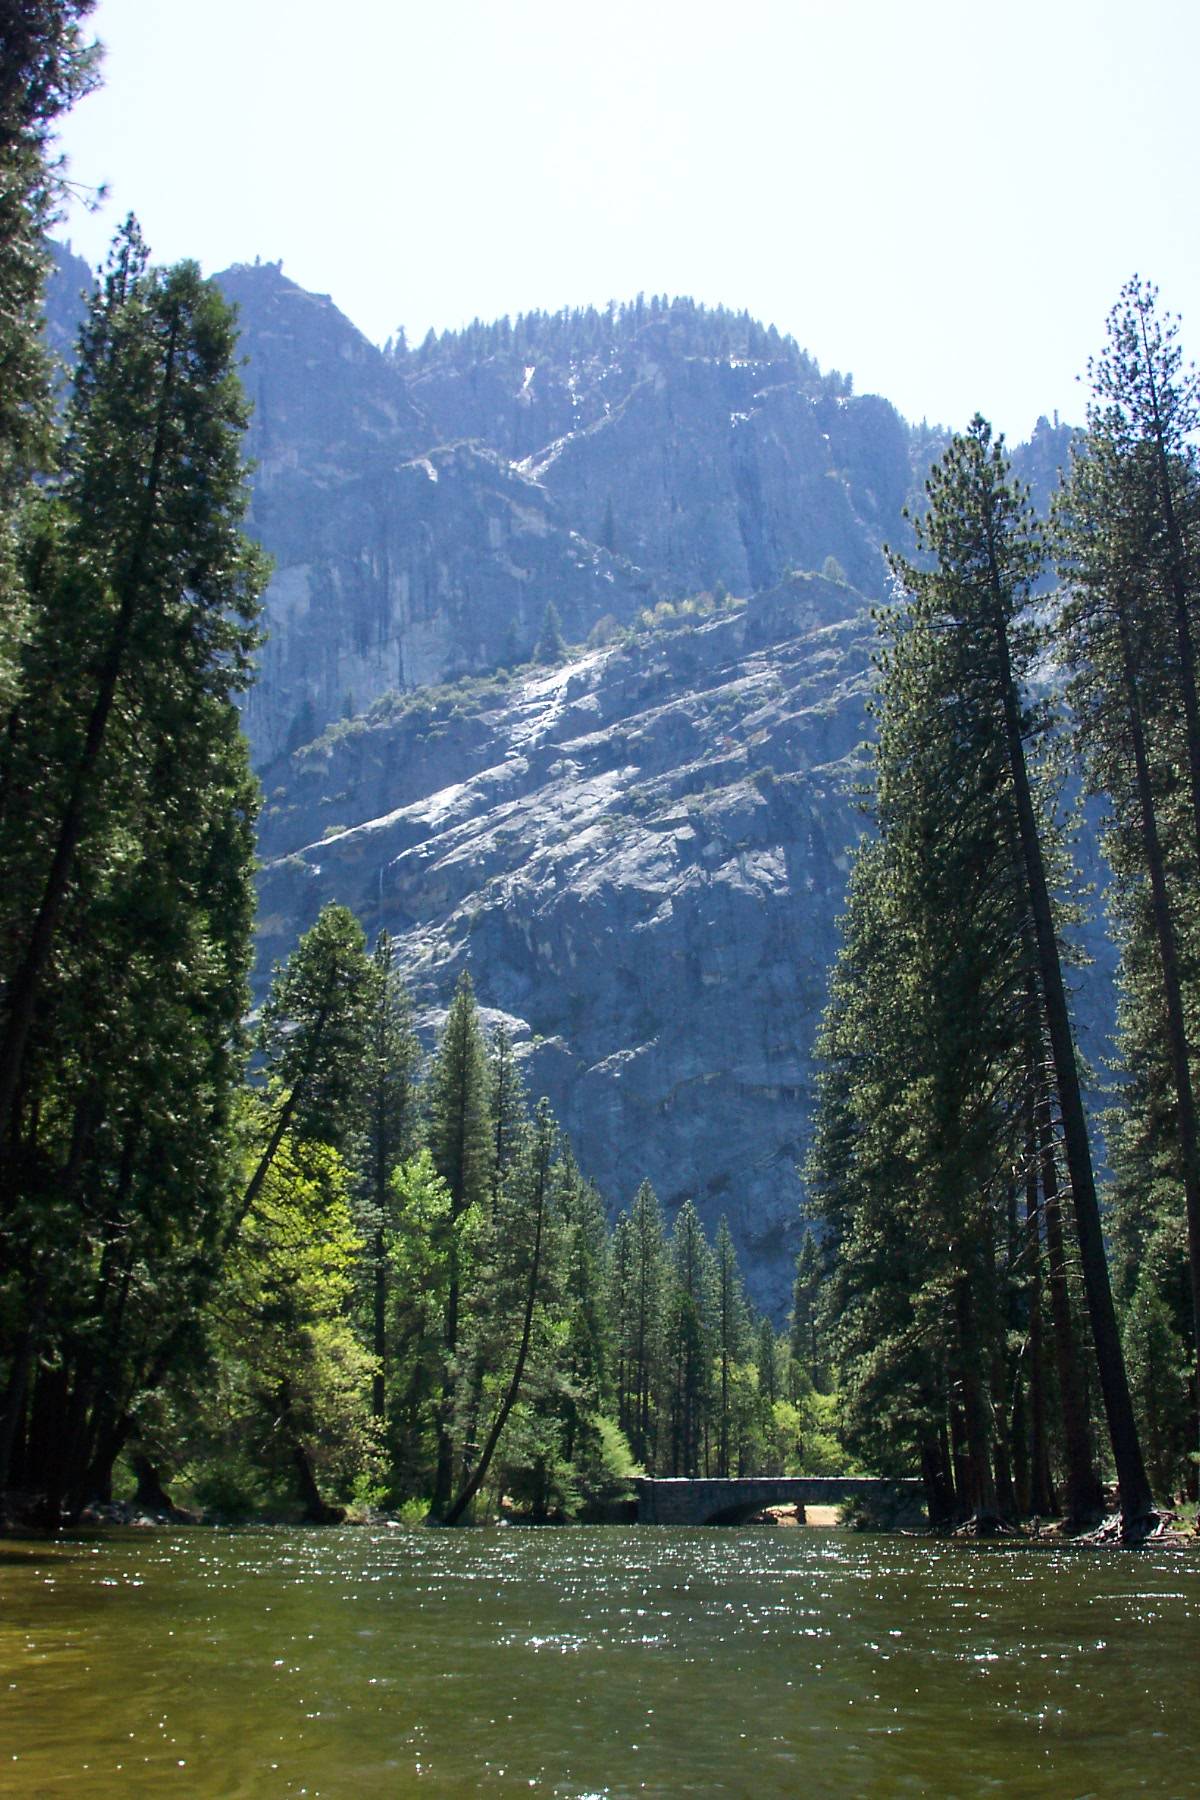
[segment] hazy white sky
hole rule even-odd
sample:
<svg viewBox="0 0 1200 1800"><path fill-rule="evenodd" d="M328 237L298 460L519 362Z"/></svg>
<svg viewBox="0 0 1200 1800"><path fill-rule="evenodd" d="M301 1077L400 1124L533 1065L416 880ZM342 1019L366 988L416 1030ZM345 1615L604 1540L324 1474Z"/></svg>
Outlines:
<svg viewBox="0 0 1200 1800"><path fill-rule="evenodd" d="M1039 411L1082 416L1081 375L1121 284L1135 270L1156 280L1200 356L1196 93L1200 53L1200 6L1193 0L745 0L723 6L683 0L340 0L99 0L93 25L108 48L104 87L76 110L62 133L76 181L109 184L112 197L97 217L74 213L63 232L94 263L123 213L136 210L158 260L195 256L209 272L260 255L334 300L373 340L492 316L666 291L749 309L911 416L962 424L977 407L1014 439L1027 435Z"/></svg>

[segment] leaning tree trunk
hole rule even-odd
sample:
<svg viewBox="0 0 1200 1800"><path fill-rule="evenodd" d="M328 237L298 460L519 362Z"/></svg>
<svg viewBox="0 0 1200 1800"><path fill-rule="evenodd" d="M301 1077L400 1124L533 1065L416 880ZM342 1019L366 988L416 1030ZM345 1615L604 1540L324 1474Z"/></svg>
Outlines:
<svg viewBox="0 0 1200 1800"><path fill-rule="evenodd" d="M540 1275L541 1251L545 1208L546 1170L542 1168L538 1175L534 1241L519 1348L507 1391L473 1474L465 1484L445 1517L446 1525L457 1523L483 1484L505 1425L519 1394L530 1343Z"/></svg>
<svg viewBox="0 0 1200 1800"><path fill-rule="evenodd" d="M339 1523L345 1518L344 1509L325 1502L320 1492L311 1458L298 1429L292 1410L292 1391L290 1382L285 1379L280 1385L278 1393L279 1413L297 1484L297 1489L304 1511L303 1515L306 1522L317 1524Z"/></svg>
<svg viewBox="0 0 1200 1800"><path fill-rule="evenodd" d="M1003 610L1003 591L993 553L991 568L994 637L999 669L1006 744L1048 1033L1051 1047L1085 1289L1109 1434L1119 1487L1122 1536L1132 1540L1144 1536L1154 1522L1154 1506L1140 1446L1114 1308L1072 1034L1037 823L1025 759L1020 713Z"/></svg>
<svg viewBox="0 0 1200 1800"><path fill-rule="evenodd" d="M179 1512L164 1485L158 1468L143 1451L133 1451L130 1458L136 1480L134 1503L145 1512L175 1518Z"/></svg>
<svg viewBox="0 0 1200 1800"><path fill-rule="evenodd" d="M1193 1376L1196 1405L1200 1409L1200 1136L1189 1052L1177 939L1167 885L1137 685L1136 671L1128 619L1123 608L1119 613L1122 668L1134 760L1144 860L1150 883L1152 913L1162 975L1167 1041L1175 1096L1187 1224L1193 1328Z"/></svg>
<svg viewBox="0 0 1200 1800"><path fill-rule="evenodd" d="M0 1138L5 1133L19 1089L38 995L66 902L73 868L85 827L87 804L105 745L109 722L129 651L159 497L169 409L174 394L179 325L177 317L172 319L166 349L162 387L158 404L155 435L138 533L132 546L114 627L99 668L84 739L55 835L55 843L38 910L11 979L7 999L8 1019L0 1040Z"/></svg>
<svg viewBox="0 0 1200 1800"><path fill-rule="evenodd" d="M1047 1250L1048 1284L1066 1462L1065 1508L1068 1521L1075 1530L1096 1522L1103 1513L1103 1489L1096 1471L1088 1406L1069 1291L1057 1169L1048 1099L1042 1098L1038 1112L1042 1162L1041 1175Z"/></svg>
<svg viewBox="0 0 1200 1800"><path fill-rule="evenodd" d="M1042 1302L1042 1267L1037 1142L1031 1106L1026 1139L1026 1245L1029 1269L1028 1280L1028 1343L1029 1481L1028 1510L1035 1518L1054 1514L1055 1504L1049 1459L1046 1425L1046 1405Z"/></svg>
<svg viewBox="0 0 1200 1800"><path fill-rule="evenodd" d="M993 1532L1000 1521L992 1459L991 1426L992 1413L986 1398L982 1376L983 1350L978 1331L970 1279L966 1273L959 1273L954 1280L954 1312L959 1354L959 1372L965 1447L965 1467L967 1490L964 1496L972 1521L981 1533Z"/></svg>

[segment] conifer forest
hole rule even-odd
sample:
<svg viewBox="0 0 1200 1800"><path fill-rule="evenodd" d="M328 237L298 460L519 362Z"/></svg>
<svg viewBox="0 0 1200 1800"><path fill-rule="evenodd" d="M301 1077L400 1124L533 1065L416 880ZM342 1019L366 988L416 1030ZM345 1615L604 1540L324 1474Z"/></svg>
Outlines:
<svg viewBox="0 0 1200 1800"><path fill-rule="evenodd" d="M71 1523L125 1503L167 1517L552 1521L616 1517L638 1477L860 1474L920 1478L933 1527L1010 1534L1036 1518L1137 1543L1196 1502L1200 1437L1200 460L1200 382L1153 284L1134 275L1094 327L1085 419L1035 497L989 422L920 435L921 468L870 610L870 737L845 780L859 822L833 964L823 971L812 1121L797 1130L789 1303L756 1289L726 1202L600 1190L492 1003L486 934L429 1007L413 998L402 931L326 896L270 969L256 966L256 835L264 805L244 731L264 642L271 561L251 530L247 398L236 308L194 263L156 266L132 217L118 234L65 367L41 327L51 232L63 197L55 124L100 78L84 0L27 0L0 46L0 1508L8 1522ZM642 302L610 314L534 315L386 351L414 392L467 389L466 365L625 355L644 327L686 334L690 354L722 368L764 359L841 418L853 389L748 315ZM723 580L684 603L630 576L622 504L595 490L594 550L615 613L591 618L591 649L652 644L739 612ZM1102 1067L1081 1054L1073 1004L1089 930L1114 947L1117 1034ZM504 645L505 677L568 668L587 648L579 608L551 600ZM806 573L823 594L850 594L846 550ZM277 756L354 734L312 716ZM758 774L753 803L769 814L791 770ZM1079 877L1079 843L1090 833L1103 854L1102 880Z"/></svg>

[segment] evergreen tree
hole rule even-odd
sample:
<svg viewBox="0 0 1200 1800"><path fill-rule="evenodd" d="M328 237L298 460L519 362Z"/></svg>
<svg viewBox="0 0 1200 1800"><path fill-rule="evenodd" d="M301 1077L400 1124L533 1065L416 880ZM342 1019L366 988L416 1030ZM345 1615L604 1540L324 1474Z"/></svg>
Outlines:
<svg viewBox="0 0 1200 1800"><path fill-rule="evenodd" d="M0 838L9 875L3 918L7 984L0 1040L0 1135L9 1130L27 1065L35 1014L45 1002L83 848L103 839L113 810L133 775L189 719L223 705L247 683L263 564L238 530L245 502L239 440L248 415L235 368L236 335L231 311L193 265L151 273L136 226L131 221L117 241L106 279L85 327L67 426L63 478L42 516L28 562L29 623L18 675L20 694L7 731ZM16 805L20 793L37 798L28 812Z"/></svg>
<svg viewBox="0 0 1200 1800"><path fill-rule="evenodd" d="M806 1229L800 1252L797 1258L793 1288L792 1308L789 1318L789 1342L790 1360L810 1384L818 1387L822 1385L818 1372L818 1346L817 1309L820 1284L820 1264L817 1243L811 1229Z"/></svg>
<svg viewBox="0 0 1200 1800"><path fill-rule="evenodd" d="M370 1095L362 1074L370 1062L377 981L358 922L345 906L328 902L284 966L277 971L262 1014L257 1040L266 1076L264 1141L244 1191L235 1226L250 1212L285 1137L290 1133L300 1141L322 1143L350 1156L360 1151Z"/></svg>
<svg viewBox="0 0 1200 1800"><path fill-rule="evenodd" d="M81 30L95 0L25 0L7 9L0 45L0 312L0 592L0 708L8 708L15 696L16 666L25 625L23 588L19 568L19 514L31 495L30 477L49 468L52 458L50 371L40 331L43 287L48 261L45 238L57 210L61 172L51 153L54 123L98 81L98 46L86 43Z"/></svg>
<svg viewBox="0 0 1200 1800"><path fill-rule="evenodd" d="M688 1200L679 1211L671 1238L664 1364L670 1444L670 1471L673 1476L695 1477L708 1471L708 1437L712 1411L712 1372L715 1331L715 1281L712 1254L694 1205Z"/></svg>
<svg viewBox="0 0 1200 1800"><path fill-rule="evenodd" d="M1144 1531L1152 1510L1129 1393L1110 1287L1087 1132L1042 845L1024 746L1030 718L1019 685L1036 652L1036 639L1022 627L1022 613L1041 567L1042 549L1024 495L1012 486L1002 444L993 444L987 423L976 417L967 435L955 439L927 485L931 509L917 529L918 542L935 566L920 570L894 557L893 566L912 596L915 616L952 640L963 677L956 698L971 705L969 720L981 752L991 760L1011 797L1019 860L1052 1065L1090 1321L1121 1499L1122 1530L1129 1537Z"/></svg>
<svg viewBox="0 0 1200 1800"><path fill-rule="evenodd" d="M636 1460L648 1468L657 1468L659 1394L661 1379L665 1300L665 1229L660 1205L649 1182L640 1184L627 1219L627 1231L619 1220L613 1258L613 1307L621 1374L618 1389L618 1422L629 1441Z"/></svg>
<svg viewBox="0 0 1200 1800"><path fill-rule="evenodd" d="M527 1363L543 1274L543 1252L547 1231L552 1169L557 1150L558 1131L547 1101L541 1099L524 1146L524 1155L504 1193L511 1203L506 1209L505 1240L508 1253L519 1269L524 1290L517 1346L510 1377L477 1462L446 1515L446 1524L456 1524L483 1485L506 1424L519 1397Z"/></svg>
<svg viewBox="0 0 1200 1800"><path fill-rule="evenodd" d="M557 1172L556 1199L557 1222L563 1245L563 1304L566 1328L563 1350L564 1390L563 1396L564 1454L569 1463L588 1461L588 1439L597 1436L597 1418L608 1415L613 1404L611 1327L608 1313L609 1247L603 1200L594 1185L583 1178L568 1145L564 1145Z"/></svg>
<svg viewBox="0 0 1200 1800"><path fill-rule="evenodd" d="M344 1511L322 1495L327 1484L349 1499L355 1480L375 1472L381 1447L369 1400L371 1360L350 1322L350 1303L363 1244L352 1217L349 1174L339 1155L327 1145L288 1139L280 1148L256 1202L226 1260L209 1308L210 1382L202 1407L200 1448L208 1466L198 1497L221 1508L241 1508L289 1490L298 1498L309 1523L337 1522Z"/></svg>
<svg viewBox="0 0 1200 1800"><path fill-rule="evenodd" d="M1112 812L1104 846L1115 873L1116 920L1125 940L1124 977L1129 1048L1152 1059L1172 1097L1167 1137L1187 1224L1195 1393L1200 1406L1200 1140L1193 1060L1189 1049L1185 974L1198 924L1194 902L1200 865L1200 708L1196 692L1195 641L1200 572L1200 482L1191 435L1200 416L1200 390L1194 370L1183 370L1175 322L1158 319L1155 291L1133 280L1108 321L1108 346L1091 368L1096 391L1057 514L1060 554L1069 595L1064 617L1077 735L1092 790L1108 795ZM1140 1028L1133 1023L1139 1005L1152 1009Z"/></svg>
<svg viewBox="0 0 1200 1800"><path fill-rule="evenodd" d="M263 1012L257 1043L264 1062L265 1088L258 1097L257 1150L224 1244L235 1269L242 1261L255 1281L257 1269L287 1268L298 1250L292 1238L295 1195L311 1196L317 1202L308 1230L311 1254L327 1227L338 1247L336 1270L347 1285L364 1247L345 1210L346 1170L364 1160L374 1091L372 1061L378 1042L379 967L368 958L362 930L348 909L330 902L275 978ZM275 1351L264 1363L274 1372L270 1385L260 1387L286 1445L306 1516L319 1522L336 1515L321 1498L311 1439L322 1415L319 1391L324 1377L312 1357L322 1343L345 1370L366 1376L366 1353L353 1354L354 1339L341 1327L349 1286L339 1285L335 1301L317 1284L311 1311L305 1309L299 1277L284 1273L281 1286L298 1283L291 1305L269 1299L263 1317L273 1327ZM332 1191L328 1179L313 1182L314 1169L334 1170ZM274 1193L282 1210L273 1212L269 1199Z"/></svg>
<svg viewBox="0 0 1200 1800"><path fill-rule="evenodd" d="M428 1494L436 1460L444 1365L444 1332L453 1236L450 1195L424 1147L394 1171L387 1246L389 1262L387 1336L388 1351L387 1422L388 1486L395 1498L406 1499Z"/></svg>
<svg viewBox="0 0 1200 1800"><path fill-rule="evenodd" d="M372 1314L371 1342L377 1366L373 1377L373 1415L381 1421L386 1409L386 1385L388 1369L389 1245L395 1225L392 1218L393 1178L398 1167L415 1150L417 1125L416 1080L420 1051L412 1026L410 1001L396 965L392 941L386 932L380 932L373 956L369 1056L367 1067L367 1121L363 1156L371 1266Z"/></svg>
<svg viewBox="0 0 1200 1800"><path fill-rule="evenodd" d="M566 656L566 644L563 638L557 610L552 601L547 603L541 628L534 652L534 661L549 666L557 666Z"/></svg>
<svg viewBox="0 0 1200 1800"><path fill-rule="evenodd" d="M193 268L148 272L135 230L125 231L85 332L59 482L32 506L25 536L27 613L0 757L0 845L8 878L0 904L0 957L6 982L3 1028L3 1365L0 1459L12 1481L44 1494L48 1512L106 1490L114 1457L136 1428L134 1396L155 1390L179 1358L219 1259L234 1171L228 1113L241 1062L251 907L251 830L255 801L232 701L247 679L262 564L237 529L244 502L239 444L246 411L235 373L232 315Z"/></svg>
<svg viewBox="0 0 1200 1800"><path fill-rule="evenodd" d="M489 1053L491 1080L490 1110L492 1121L492 1137L491 1196L494 1213L503 1183L520 1149L528 1120L528 1096L507 1027L501 1022L492 1034Z"/></svg>
<svg viewBox="0 0 1200 1800"><path fill-rule="evenodd" d="M434 1517L443 1517L450 1505L454 1478L454 1425L458 1387L458 1361L464 1281L470 1270L470 1228L483 1217L491 1194L492 1128L489 1106L491 1083L485 1046L469 974L464 970L457 986L438 1045L428 1084L429 1140L434 1164L450 1196L450 1248L443 1344L444 1362L437 1462L432 1506Z"/></svg>
<svg viewBox="0 0 1200 1800"><path fill-rule="evenodd" d="M717 1438L717 1476L727 1478L737 1472L740 1425L738 1398L738 1368L746 1357L749 1335L748 1310L736 1254L726 1218L723 1214L718 1224L713 1257L714 1327L717 1374L716 1414Z"/></svg>

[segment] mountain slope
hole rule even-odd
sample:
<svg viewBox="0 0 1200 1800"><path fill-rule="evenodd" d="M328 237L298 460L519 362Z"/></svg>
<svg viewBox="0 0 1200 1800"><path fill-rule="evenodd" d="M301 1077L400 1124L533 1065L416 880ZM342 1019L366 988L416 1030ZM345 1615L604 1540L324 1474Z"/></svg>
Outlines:
<svg viewBox="0 0 1200 1800"><path fill-rule="evenodd" d="M802 1155L812 1087L811 1053L851 844L862 828L847 790L864 729L869 623L846 618L847 590L816 578L800 579L699 622L589 652L561 668L481 683L337 729L295 756L265 824L261 927L265 954L282 954L327 897L349 902L370 930L382 925L398 936L417 1001L430 1022L445 1005L460 968L469 964L483 1008L505 1017L528 1056L530 1082L550 1097L589 1172L621 1202L648 1175L670 1210L693 1197L710 1226L726 1211L764 1299L785 1302L799 1226L797 1161Z"/></svg>
<svg viewBox="0 0 1200 1800"><path fill-rule="evenodd" d="M619 1205L648 1174L670 1208L694 1197L710 1227L727 1211L759 1299L785 1308L812 1091L812 1053L853 841L864 826L850 792L866 727L871 604L887 595L883 544L910 544L903 513L940 441L745 315L674 300L506 320L379 351L336 308L260 262L217 278L239 307L254 416L251 526L275 558L259 677L243 714L265 790L258 991L328 897L352 904L368 929L390 929L431 1033L460 968L469 962L483 1005L513 1024L535 1092L548 1092L587 1169ZM51 341L65 348L77 318L84 266L61 251L49 307ZM1044 502L1070 435L1055 421L1016 457ZM561 669L528 665L550 602L576 652ZM1108 1009L1093 981L1094 1054Z"/></svg>

